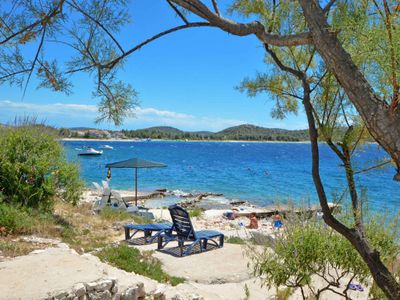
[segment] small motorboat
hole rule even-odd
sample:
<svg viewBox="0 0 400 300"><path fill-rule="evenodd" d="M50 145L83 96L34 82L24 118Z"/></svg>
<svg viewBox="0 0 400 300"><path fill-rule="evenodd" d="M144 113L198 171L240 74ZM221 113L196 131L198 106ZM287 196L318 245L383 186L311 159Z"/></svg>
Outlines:
<svg viewBox="0 0 400 300"><path fill-rule="evenodd" d="M103 145L99 148L110 150L113 150L114 148L112 146L108 145Z"/></svg>
<svg viewBox="0 0 400 300"><path fill-rule="evenodd" d="M82 152L78 153L79 156L95 156L100 155L104 152L102 151L100 151L90 147L88 148Z"/></svg>

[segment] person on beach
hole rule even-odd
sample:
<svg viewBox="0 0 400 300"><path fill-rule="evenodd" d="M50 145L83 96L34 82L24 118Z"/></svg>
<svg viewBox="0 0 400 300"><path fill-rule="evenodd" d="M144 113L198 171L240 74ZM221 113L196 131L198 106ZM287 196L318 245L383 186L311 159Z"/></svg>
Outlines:
<svg viewBox="0 0 400 300"><path fill-rule="evenodd" d="M232 208L232 211L228 211L223 213L223 217L229 220L235 220L238 216L238 211L240 211L236 208Z"/></svg>
<svg viewBox="0 0 400 300"><path fill-rule="evenodd" d="M239 215L238 216L239 210L238 208L232 208L233 218L234 219L236 219Z"/></svg>
<svg viewBox="0 0 400 300"><path fill-rule="evenodd" d="M282 228L283 224L282 219L283 219L281 215L280 216L279 211L275 211L275 213L273 217L273 227L274 229L278 229Z"/></svg>
<svg viewBox="0 0 400 300"><path fill-rule="evenodd" d="M255 214L254 212L250 214L250 224L246 227L249 229L258 229L258 221L256 216L256 212Z"/></svg>

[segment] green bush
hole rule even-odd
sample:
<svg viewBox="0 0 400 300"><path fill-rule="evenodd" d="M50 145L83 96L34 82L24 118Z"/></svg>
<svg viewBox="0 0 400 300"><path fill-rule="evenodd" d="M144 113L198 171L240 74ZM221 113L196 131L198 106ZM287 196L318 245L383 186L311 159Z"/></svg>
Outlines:
<svg viewBox="0 0 400 300"><path fill-rule="evenodd" d="M77 165L66 162L63 148L57 140L57 136L50 130L46 127L41 125L23 125L12 127L2 128L0 134L0 191L3 196L3 202L13 204L18 206L36 208L46 210L51 210L56 196L60 196L63 200L74 204L78 202L81 190L83 185L79 178L79 174Z"/></svg>
<svg viewBox="0 0 400 300"><path fill-rule="evenodd" d="M128 272L133 272L153 279L159 282L165 282L175 286L180 283L185 282L183 278L171 276L166 273L162 270L160 261L152 256L150 252L144 253L142 254L138 249L130 247L126 245L119 245L105 248L96 254L102 262L107 262L116 267L124 270Z"/></svg>
<svg viewBox="0 0 400 300"><path fill-rule="evenodd" d="M308 290L313 294L309 296L319 299L323 293L329 293L332 287L341 287L336 292L346 297L347 292L346 288L351 280L366 284L370 276L369 269L358 253L347 239L337 233L323 223L311 219L307 220L287 221L283 232L277 236L273 242L266 246L261 255L249 244L247 252L253 262L253 271L255 275L264 278L264 285L277 288L284 287L298 288L303 291ZM388 265L394 262L399 254L400 247L396 240L397 234L393 231L392 227L382 223L382 219L376 217L368 218L365 228L367 237L372 246L378 250L383 261ZM312 277L320 277L325 279L326 285L316 287L313 282Z"/></svg>
<svg viewBox="0 0 400 300"><path fill-rule="evenodd" d="M26 210L15 207L16 206L0 203L0 236L2 235L15 234L19 234L30 233L34 225L34 220Z"/></svg>
<svg viewBox="0 0 400 300"><path fill-rule="evenodd" d="M202 215L203 211L202 209L197 207L193 207L193 208L188 209L189 214L191 218L196 217L200 217Z"/></svg>

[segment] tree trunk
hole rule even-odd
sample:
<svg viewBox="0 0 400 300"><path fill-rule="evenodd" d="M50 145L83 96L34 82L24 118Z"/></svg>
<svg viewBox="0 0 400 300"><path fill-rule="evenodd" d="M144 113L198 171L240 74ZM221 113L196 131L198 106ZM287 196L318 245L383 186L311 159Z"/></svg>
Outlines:
<svg viewBox="0 0 400 300"><path fill-rule="evenodd" d="M202 18L208 20L210 24L232 34L241 36L253 34L265 45L267 51L274 57L274 53L268 49L268 44L279 46L294 46L312 43L323 59L328 69L332 72L363 119L370 133L374 138L390 155L396 164L397 172L394 179L400 181L400 119L398 110L394 110L374 93L371 86L339 42L335 33L330 31L325 15L317 0L298 0L303 9L303 13L311 32L311 42L309 33L299 34L291 36L280 36L268 34L260 23L254 22L243 24L234 22L212 12L200 0L170 0L187 9ZM310 88L302 72L295 70L283 65L279 60L274 58L278 65L284 71L288 71L302 81L304 90L304 97L303 101L308 121L312 152L312 175L319 199L324 215L324 219L327 224L350 241L368 266L375 281L389 299L400 299L400 286L381 260L378 252L371 248L368 242L358 230L349 228L340 222L331 214L319 172L319 160L318 137L310 99Z"/></svg>
<svg viewBox="0 0 400 300"><path fill-rule="evenodd" d="M329 209L327 199L319 172L319 158L318 137L318 133L316 128L315 121L312 111L312 106L310 100L310 89L308 85L303 82L304 94L303 104L304 104L308 122L312 154L312 175L319 199L324 215L324 220L328 225L341 234L348 240L349 240L361 256L368 267L375 281L389 299L397 300L400 299L400 285L382 262L380 258L379 252L371 248L368 242L363 236L362 232L348 228L334 218Z"/></svg>
<svg viewBox="0 0 400 300"><path fill-rule="evenodd" d="M330 71L334 74L349 98L354 105L364 121L370 133L374 138L390 155L396 164L397 173L393 179L400 180L400 119L398 110L394 110L374 93L371 86L357 67L352 60L349 54L343 48L334 32L331 32L324 13L317 0L298 0L303 9L303 13L307 22L313 38L313 43Z"/></svg>
<svg viewBox="0 0 400 300"><path fill-rule="evenodd" d="M333 216L328 205L328 201L319 172L319 157L318 134L311 101L311 90L305 73L287 66L282 63L275 53L265 44L265 48L282 71L290 73L302 82L303 92L303 103L308 121L309 133L311 143L312 159L312 175L314 183L323 213L325 223L342 235L351 243L361 256L364 261L367 265L375 281L389 299L400 299L400 285L382 262L379 253L373 249L365 238L362 224L358 224L358 228L354 229L350 229ZM352 166L348 164L346 171L347 179L349 186L350 192L356 192L352 172L348 173ZM355 207L357 210L357 198L353 197L358 195L352 195L352 201L356 200ZM346 161L346 156L339 153L342 157L344 162ZM356 221L363 222L358 219L356 214Z"/></svg>

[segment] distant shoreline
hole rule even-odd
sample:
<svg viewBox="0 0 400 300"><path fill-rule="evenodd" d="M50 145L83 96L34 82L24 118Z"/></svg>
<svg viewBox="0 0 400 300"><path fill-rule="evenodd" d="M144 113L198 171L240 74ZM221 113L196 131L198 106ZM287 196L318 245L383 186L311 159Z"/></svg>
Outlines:
<svg viewBox="0 0 400 300"><path fill-rule="evenodd" d="M150 139L152 140L148 142L219 142L236 143L280 143L303 144L310 144L310 141L277 141L279 140L272 141L268 141L246 140L186 140L188 141L184 140L178 139L180 140L158 139ZM87 141L102 142L100 141L109 142L147 142L143 140L139 139L101 139L81 138L62 138L61 141Z"/></svg>

